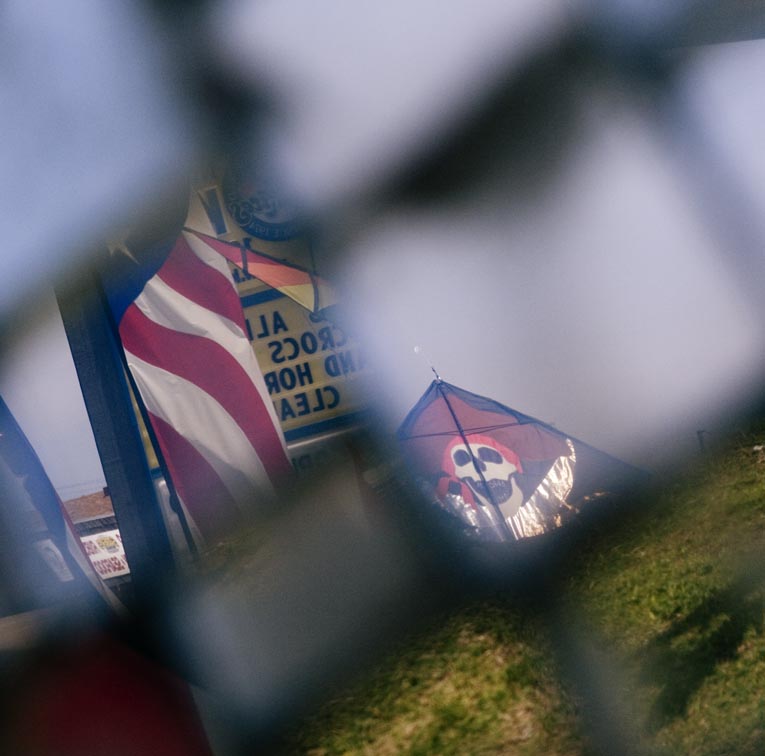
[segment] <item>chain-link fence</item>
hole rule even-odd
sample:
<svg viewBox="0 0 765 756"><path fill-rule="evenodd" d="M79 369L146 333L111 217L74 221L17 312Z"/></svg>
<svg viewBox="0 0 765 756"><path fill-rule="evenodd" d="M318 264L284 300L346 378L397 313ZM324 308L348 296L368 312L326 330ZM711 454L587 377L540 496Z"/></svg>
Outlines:
<svg viewBox="0 0 765 756"><path fill-rule="evenodd" d="M571 557L592 534L615 526L647 500L642 489L619 505L596 504L570 527L537 539L496 545L465 542L422 498L390 439L430 369L411 348L423 343L442 375L500 399L516 395L520 407L656 473L664 484L710 440L757 413L762 391L765 167L762 135L765 10L760 3L678 3L641 7L632 3L396 4L370 8L342 2L288 3L129 4L118 11L82 1L73 9L14 3L7 9L2 161L5 167L3 349L9 360L34 333L35 294L54 283L70 330L88 290L90 250L109 229L134 224L150 228L185 182L222 164L265 165L297 199L311 229L313 266L341 284L345 305L337 317L368 346L372 376L356 386L375 417L364 433L347 436L320 474L305 477L275 511L239 537L212 550L193 578L152 562L152 534L136 523L136 538L146 539L147 562L132 565L137 594L132 616L115 630L198 686L219 749L236 754L261 748L349 674L432 616L477 595L501 592L549 624L563 669L579 695L592 749L603 754L640 752L618 677L583 638L563 602ZM747 595L762 569L754 563L730 597ZM129 496L137 477L122 469L122 483ZM24 664L13 660L7 680L17 680ZM45 637L32 651L61 649ZM116 403L104 388L102 406ZM112 466L123 465L116 445Z"/></svg>

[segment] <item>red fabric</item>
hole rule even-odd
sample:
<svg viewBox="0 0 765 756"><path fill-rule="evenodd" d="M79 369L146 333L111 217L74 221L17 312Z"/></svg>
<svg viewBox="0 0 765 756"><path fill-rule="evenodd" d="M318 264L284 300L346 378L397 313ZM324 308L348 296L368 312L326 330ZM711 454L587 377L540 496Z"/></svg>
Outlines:
<svg viewBox="0 0 765 756"><path fill-rule="evenodd" d="M238 295L234 291L230 280L206 264L196 256L188 246L186 239L181 235L158 273L159 278L185 297L208 310L232 321L244 331L245 327L244 317Z"/></svg>
<svg viewBox="0 0 765 756"><path fill-rule="evenodd" d="M520 460L553 460L560 456L567 456L569 452L564 435L555 433L536 423L520 424L513 414L474 407L451 391L448 396L449 406L440 394L419 412L414 422L410 425L408 437L401 438L402 447L411 454L424 471L431 475L442 469L443 454L454 438L462 439L453 415L458 418L460 426L466 435L480 434L491 437L515 453Z"/></svg>
<svg viewBox="0 0 765 756"><path fill-rule="evenodd" d="M15 698L9 740L15 756L214 756L187 683L119 642L105 637L99 637L76 648L67 650L29 672Z"/></svg>
<svg viewBox="0 0 765 756"><path fill-rule="evenodd" d="M163 369L188 381L203 390L217 401L237 423L256 451L273 483L292 473L292 468L282 446L278 433L253 381L230 352L216 342L159 325L145 316L137 306L131 305L126 311L119 330L124 348L131 354L152 365Z"/></svg>
<svg viewBox="0 0 765 756"><path fill-rule="evenodd" d="M151 414L151 422L177 491L193 521L207 540L212 541L231 533L236 526L241 524L241 512L230 493L216 472L188 440L162 419Z"/></svg>
<svg viewBox="0 0 765 756"><path fill-rule="evenodd" d="M502 444L492 437L480 434L471 434L466 436L468 444L475 445L482 445L490 447L494 449L506 460L512 463L519 472L523 472L523 468L520 459L516 453ZM453 476L455 472L454 463L452 457L452 450L457 446L465 446L462 435L452 439L444 451L442 465L442 469Z"/></svg>

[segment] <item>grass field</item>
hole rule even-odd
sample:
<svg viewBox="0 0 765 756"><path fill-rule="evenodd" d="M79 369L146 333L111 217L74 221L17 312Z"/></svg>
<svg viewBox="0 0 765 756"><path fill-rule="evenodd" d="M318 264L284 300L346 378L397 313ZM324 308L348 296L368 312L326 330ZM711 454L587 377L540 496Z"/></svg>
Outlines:
<svg viewBox="0 0 765 756"><path fill-rule="evenodd" d="M765 665L763 544L765 533L765 450L757 449L765 433L741 433L723 449L712 450L668 483L659 484L624 515L599 520L556 567L553 601L519 602L504 592L487 595L444 616L356 683L287 734L281 752L317 756L336 754L541 754L559 756L597 752L752 756L765 753Z"/></svg>

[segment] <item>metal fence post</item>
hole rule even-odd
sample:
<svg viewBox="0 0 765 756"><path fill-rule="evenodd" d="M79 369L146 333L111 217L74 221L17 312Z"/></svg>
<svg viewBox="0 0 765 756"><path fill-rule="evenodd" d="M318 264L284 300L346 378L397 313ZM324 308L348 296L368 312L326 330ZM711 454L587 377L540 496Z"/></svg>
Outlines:
<svg viewBox="0 0 765 756"><path fill-rule="evenodd" d="M173 559L169 539L162 518L135 415L131 403L121 357L121 349L99 280L94 273L79 278L83 285L75 292L56 290L58 302L77 373L130 569L135 598L146 601L158 587L157 578L173 566Z"/></svg>

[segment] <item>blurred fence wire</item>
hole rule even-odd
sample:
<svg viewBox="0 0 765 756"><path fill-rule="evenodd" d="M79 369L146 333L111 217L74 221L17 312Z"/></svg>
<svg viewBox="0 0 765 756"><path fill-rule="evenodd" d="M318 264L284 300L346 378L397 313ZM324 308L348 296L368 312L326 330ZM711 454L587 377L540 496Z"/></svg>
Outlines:
<svg viewBox="0 0 765 756"><path fill-rule="evenodd" d="M0 162L3 176L0 334L6 357L24 337L35 292L52 283L73 302L81 301L94 246L110 228L161 223L163 210L196 174L217 163L264 164L298 200L313 230L317 265L341 281L348 299L345 317L365 336L372 353L400 355L422 342L443 358L438 371L490 393L505 382L534 401L547 394L561 423L599 433L602 444L665 473L696 450L699 411L716 432L763 402L765 155L761 128L765 111L765 3L497 2L441 4L425 0L364 6L346 1L265 3L228 0L190 3L7 2L2 31ZM578 544L575 533L505 549L465 545L431 516L386 444L411 395L401 375L419 371L396 358L380 364L365 391L379 421L373 433L355 441L372 484L365 502L348 482L347 460L297 487L283 508L233 545L217 581L213 553L205 581L179 576L152 584L152 564L135 565L143 587L134 632L142 645L212 695L207 706L222 752L248 753L317 702L321 690L376 656L401 632L481 591L502 588L521 602L530 596L554 630L562 665L583 699L596 753L639 753L617 676L561 609L563 582L555 570Z"/></svg>

